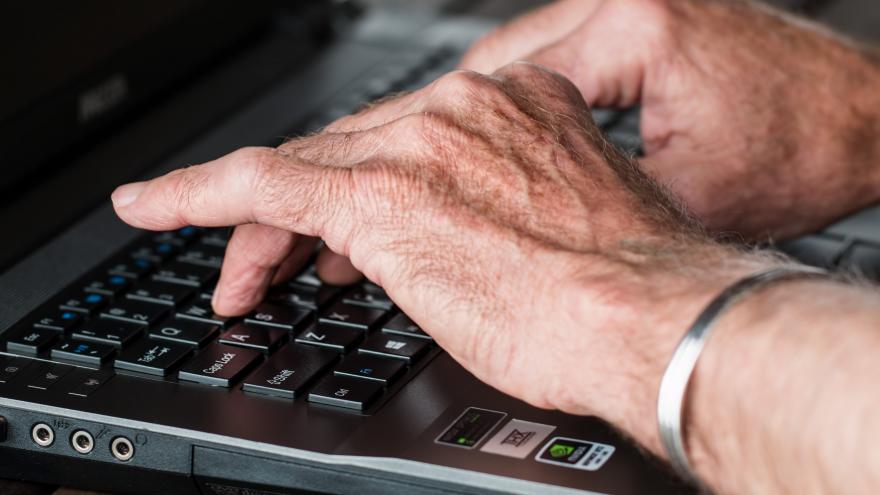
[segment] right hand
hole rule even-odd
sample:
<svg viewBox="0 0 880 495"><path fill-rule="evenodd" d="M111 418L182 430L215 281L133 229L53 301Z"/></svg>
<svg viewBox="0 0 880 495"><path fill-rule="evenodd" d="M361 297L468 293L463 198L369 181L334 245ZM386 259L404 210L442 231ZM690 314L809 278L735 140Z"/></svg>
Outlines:
<svg viewBox="0 0 880 495"><path fill-rule="evenodd" d="M713 231L734 230L750 238L787 237L815 230L844 215L880 200L880 68L865 52L819 28L754 3L713 0L563 0L527 14L481 39L464 57L461 67L486 73L517 59L530 60L561 72L574 82L591 106L608 107L641 106L641 129L647 155L639 162L645 171L682 197L689 208Z"/></svg>

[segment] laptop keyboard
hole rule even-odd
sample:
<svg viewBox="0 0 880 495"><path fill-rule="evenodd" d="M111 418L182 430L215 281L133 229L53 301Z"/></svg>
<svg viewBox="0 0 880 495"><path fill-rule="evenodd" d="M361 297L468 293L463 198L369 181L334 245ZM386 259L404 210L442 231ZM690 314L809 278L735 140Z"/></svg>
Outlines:
<svg viewBox="0 0 880 495"><path fill-rule="evenodd" d="M313 263L291 281L276 287L253 312L238 318L221 317L212 312L210 303L230 230L185 228L173 233L147 234L59 294L3 336L7 355L0 356L0 384L12 380L25 365L42 367L38 372L27 373L29 389L49 390L79 366L104 372L96 381L105 381L116 372L145 378L238 390L251 395L303 400L315 404L366 412L395 385L408 381L420 366L440 352L430 337L394 306L382 289L368 281L348 287L325 286L316 276ZM67 394L83 395L82 382L72 381ZM37 360L24 359L11 354L29 356Z"/></svg>

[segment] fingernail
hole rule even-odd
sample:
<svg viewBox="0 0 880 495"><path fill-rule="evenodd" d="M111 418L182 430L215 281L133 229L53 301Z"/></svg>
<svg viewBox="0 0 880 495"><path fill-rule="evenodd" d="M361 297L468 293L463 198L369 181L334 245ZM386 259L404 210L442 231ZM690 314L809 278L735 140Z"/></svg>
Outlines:
<svg viewBox="0 0 880 495"><path fill-rule="evenodd" d="M135 182L118 187L111 195L111 199L115 207L124 207L134 202L138 197L146 186L146 182Z"/></svg>
<svg viewBox="0 0 880 495"><path fill-rule="evenodd" d="M219 298L220 287L221 286L217 285L214 290L211 301L212 307L212 308L216 308Z"/></svg>

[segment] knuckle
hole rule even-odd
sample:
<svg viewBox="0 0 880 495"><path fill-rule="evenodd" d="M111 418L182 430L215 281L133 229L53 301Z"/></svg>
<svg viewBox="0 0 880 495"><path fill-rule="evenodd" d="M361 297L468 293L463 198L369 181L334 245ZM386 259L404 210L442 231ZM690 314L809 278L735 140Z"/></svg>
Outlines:
<svg viewBox="0 0 880 495"><path fill-rule="evenodd" d="M256 191L267 182L274 178L283 158L276 150L270 148L254 147L247 147L235 151L231 163L237 164L236 171L243 175L239 178L246 180Z"/></svg>
<svg viewBox="0 0 880 495"><path fill-rule="evenodd" d="M204 189L204 185L207 179L206 175L202 173L200 166L195 166L176 170L168 174L170 181L170 185L167 190L171 204L176 205L179 218L177 219L182 223L189 223L187 219L187 214L195 208L201 194Z"/></svg>
<svg viewBox="0 0 880 495"><path fill-rule="evenodd" d="M455 70L444 75L435 82L433 88L436 95L443 99L466 100L472 100L481 96L487 91L498 90L493 80L486 76L477 72L468 70Z"/></svg>

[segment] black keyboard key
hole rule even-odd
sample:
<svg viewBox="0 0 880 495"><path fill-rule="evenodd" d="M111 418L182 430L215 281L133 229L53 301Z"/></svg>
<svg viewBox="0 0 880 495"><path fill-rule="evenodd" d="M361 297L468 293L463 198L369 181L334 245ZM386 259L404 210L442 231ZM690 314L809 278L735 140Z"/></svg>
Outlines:
<svg viewBox="0 0 880 495"><path fill-rule="evenodd" d="M168 243L178 247L182 247L193 241L197 237L199 232L197 228L188 226L178 230L177 231L165 232L160 233L153 236L153 241L157 243Z"/></svg>
<svg viewBox="0 0 880 495"><path fill-rule="evenodd" d="M101 294L80 292L69 297L63 298L59 307L62 310L79 312L89 315L93 315L107 304L110 299L106 296Z"/></svg>
<svg viewBox="0 0 880 495"><path fill-rule="evenodd" d="M306 346L294 345L287 345L274 355L250 376L245 381L242 388L246 391L282 397L292 399L300 394L302 390L318 375L323 372L337 360L338 354L330 350Z"/></svg>
<svg viewBox="0 0 880 495"><path fill-rule="evenodd" d="M114 296L118 294L128 287L130 280L122 275L109 275L109 276L91 281L84 288L85 292L96 293L110 296Z"/></svg>
<svg viewBox="0 0 880 495"><path fill-rule="evenodd" d="M215 268L220 268L224 259L225 249L221 247L204 244L195 244L177 258L178 261Z"/></svg>
<svg viewBox="0 0 880 495"><path fill-rule="evenodd" d="M299 343L330 348L340 352L346 352L354 347L363 337L363 333L359 330L352 328L328 326L330 325L312 324L299 334L295 340Z"/></svg>
<svg viewBox="0 0 880 495"><path fill-rule="evenodd" d="M0 356L0 384L6 384L11 382L16 376L20 376L21 372L28 366L36 361L30 359L8 356Z"/></svg>
<svg viewBox="0 0 880 495"><path fill-rule="evenodd" d="M420 339L414 339L395 335L383 334L376 334L367 338L359 348L359 352L387 358L399 359L408 363L414 362L429 350L429 343Z"/></svg>
<svg viewBox="0 0 880 495"><path fill-rule="evenodd" d="M66 332L78 326L83 320L82 314L74 311L57 311L38 319L34 323L34 327L39 328L43 328L62 332Z"/></svg>
<svg viewBox="0 0 880 495"><path fill-rule="evenodd" d="M150 330L149 335L152 338L172 342L180 343L197 347L201 347L211 340L217 333L220 327L213 324L177 319L168 321Z"/></svg>
<svg viewBox="0 0 880 495"><path fill-rule="evenodd" d="M302 308L288 307L264 303L259 305L251 315L244 320L249 324L279 328L292 331L300 328L311 319L312 311Z"/></svg>
<svg viewBox="0 0 880 495"><path fill-rule="evenodd" d="M312 402L362 411L368 408L373 401L380 396L384 387L379 383L366 380L362 380L341 376L331 375L322 380L310 393L308 400Z"/></svg>
<svg viewBox="0 0 880 495"><path fill-rule="evenodd" d="M384 333L401 335L410 337L419 338L431 341L433 340L431 336L426 333L407 316L403 313L399 313L382 326L382 330Z"/></svg>
<svg viewBox="0 0 880 495"><path fill-rule="evenodd" d="M135 301L118 300L100 313L101 318L111 319L152 326L168 314L168 308L158 305Z"/></svg>
<svg viewBox="0 0 880 495"><path fill-rule="evenodd" d="M222 334L219 339L220 343L253 349L267 353L272 351L287 340L287 332L282 329L256 326L240 323L232 326Z"/></svg>
<svg viewBox="0 0 880 495"><path fill-rule="evenodd" d="M334 374L370 380L380 383L385 386L389 385L398 378L405 370L405 365L403 361L396 360L384 359L363 354L354 354L344 358L344 360L335 368Z"/></svg>
<svg viewBox="0 0 880 495"><path fill-rule="evenodd" d="M15 352L35 355L47 349L57 340L58 336L57 331L43 328L22 328L7 337L7 350L11 352Z"/></svg>
<svg viewBox="0 0 880 495"><path fill-rule="evenodd" d="M205 232L200 241L201 244L203 244L225 248L228 244L228 240L233 230L229 228L220 228L218 229L212 229Z"/></svg>
<svg viewBox="0 0 880 495"><path fill-rule="evenodd" d="M346 304L353 305L362 306L370 308L376 308L384 310L390 310L393 306L393 302L382 289L372 285L365 284L353 289L345 295L342 302Z"/></svg>
<svg viewBox="0 0 880 495"><path fill-rule="evenodd" d="M144 259L156 263L160 263L170 258L178 252L179 248L170 243L164 242L155 243L153 242L148 242L136 248L131 253L131 257L137 259Z"/></svg>
<svg viewBox="0 0 880 495"><path fill-rule="evenodd" d="M286 286L273 291L270 295L268 300L273 303L316 310L334 298L340 289L329 286L313 286L296 283L291 283Z"/></svg>
<svg viewBox="0 0 880 495"><path fill-rule="evenodd" d="M51 355L52 359L60 359L79 362L91 365L99 366L112 357L115 352L115 348L110 345L95 342L91 342L67 340L59 343L54 346L51 351Z"/></svg>
<svg viewBox="0 0 880 495"><path fill-rule="evenodd" d="M122 276L131 279L139 279L151 271L157 265L153 262L145 259L121 258L109 264L108 271L109 274Z"/></svg>
<svg viewBox="0 0 880 495"><path fill-rule="evenodd" d="M185 285L198 288L208 285L216 279L219 273L216 268L175 261L160 267L152 277L154 280L177 284Z"/></svg>
<svg viewBox="0 0 880 495"><path fill-rule="evenodd" d="M229 388L253 366L259 362L261 354L256 351L218 344L212 344L204 349L179 371L178 376L180 380L192 381L204 384Z"/></svg>
<svg viewBox="0 0 880 495"><path fill-rule="evenodd" d="M385 314L385 310L345 304L340 302L333 305L321 314L320 318L320 322L328 324L343 326L364 330L368 330L376 324Z"/></svg>
<svg viewBox="0 0 880 495"><path fill-rule="evenodd" d="M213 312L210 300L201 300L185 305L176 312L176 318L181 319L185 319L217 325L223 327L231 319L228 317L220 316Z"/></svg>
<svg viewBox="0 0 880 495"><path fill-rule="evenodd" d="M122 352L116 360L114 365L116 369L131 371L159 376L167 376L171 370L186 358L192 351L191 347L180 344L162 342L146 339L139 342Z"/></svg>
<svg viewBox="0 0 880 495"><path fill-rule="evenodd" d="M857 241L847 252L841 262L841 266L846 269L853 271L875 280L880 279L880 246Z"/></svg>
<svg viewBox="0 0 880 495"><path fill-rule="evenodd" d="M69 395L84 398L89 396L115 375L112 371L104 370L91 370L79 369L74 371L75 375L71 377L70 381L74 383L68 392Z"/></svg>
<svg viewBox="0 0 880 495"><path fill-rule="evenodd" d="M172 306L177 306L190 297L194 292L193 288L180 285L161 282L145 281L136 286L126 294L126 298L141 301Z"/></svg>
<svg viewBox="0 0 880 495"><path fill-rule="evenodd" d="M40 390L48 390L75 368L72 366L56 363L42 362L33 367L32 372L30 370L25 379L28 388Z"/></svg>
<svg viewBox="0 0 880 495"><path fill-rule="evenodd" d="M300 274L296 276L293 283L296 283L308 286L319 287L323 285L323 283L317 275L316 266L313 264L307 266Z"/></svg>
<svg viewBox="0 0 880 495"><path fill-rule="evenodd" d="M122 347L129 343L134 338L141 334L144 327L140 324L123 321L116 321L109 319L98 319L89 322L79 329L73 332L72 336L76 339L107 344L117 347Z"/></svg>

